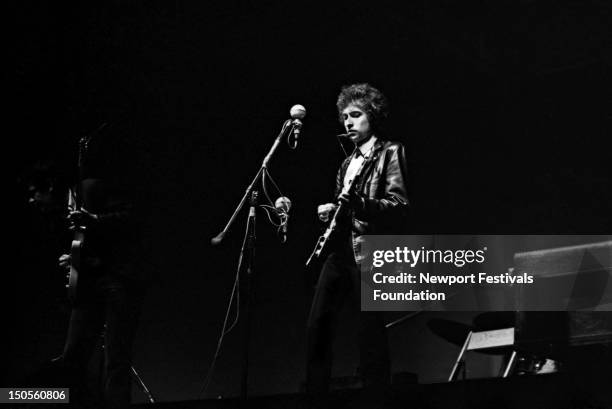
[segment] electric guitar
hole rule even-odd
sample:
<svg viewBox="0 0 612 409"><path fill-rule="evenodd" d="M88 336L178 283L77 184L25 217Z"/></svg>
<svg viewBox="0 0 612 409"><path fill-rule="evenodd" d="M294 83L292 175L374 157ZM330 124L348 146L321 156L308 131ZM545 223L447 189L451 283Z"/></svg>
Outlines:
<svg viewBox="0 0 612 409"><path fill-rule="evenodd" d="M68 290L68 296L71 302L76 302L81 287L83 287L81 274L83 269L83 248L85 240L85 234L86 226L77 223L70 227L74 229L73 239L71 243L70 254L71 259L69 271L67 275L68 282L66 286ZM82 138L79 140L78 161L78 181L75 189L69 189L68 202L68 207L69 211L76 211L82 208L83 202L81 195L81 185L83 177L83 161L90 142L93 136L107 125L104 123L98 129L91 134Z"/></svg>
<svg viewBox="0 0 612 409"><path fill-rule="evenodd" d="M331 243L335 241L341 229L346 227L350 209L347 207L349 206L339 200L334 214L325 232L319 237L312 253L306 262L306 266L310 267L315 260L323 259L330 251ZM343 189L342 194L347 193L351 194L354 190L361 178L363 171L371 161L369 157L373 155L367 155L352 179Z"/></svg>
<svg viewBox="0 0 612 409"><path fill-rule="evenodd" d="M69 271L67 275L68 282L66 286L68 290L68 296L71 302L76 302L82 282L79 277L82 271L83 249L85 238L85 226L81 225L74 225L74 234L71 242L70 253L71 258ZM71 211L78 210L76 197L71 188L69 191L68 206Z"/></svg>

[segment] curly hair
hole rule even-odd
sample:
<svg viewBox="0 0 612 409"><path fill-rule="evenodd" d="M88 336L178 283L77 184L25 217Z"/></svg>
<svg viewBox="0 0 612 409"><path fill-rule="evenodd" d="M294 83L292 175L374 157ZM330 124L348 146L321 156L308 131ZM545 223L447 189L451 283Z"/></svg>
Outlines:
<svg viewBox="0 0 612 409"><path fill-rule="evenodd" d="M367 83L361 83L343 86L336 102L340 122L343 123L342 112L347 107L352 104L357 106L365 112L374 130L380 131L383 125L385 120L388 116L388 103L386 97L376 88Z"/></svg>

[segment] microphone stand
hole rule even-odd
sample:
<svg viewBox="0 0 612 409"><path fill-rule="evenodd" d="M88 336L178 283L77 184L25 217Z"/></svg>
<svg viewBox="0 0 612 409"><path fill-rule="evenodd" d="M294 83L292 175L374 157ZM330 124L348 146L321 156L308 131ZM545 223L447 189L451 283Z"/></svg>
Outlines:
<svg viewBox="0 0 612 409"><path fill-rule="evenodd" d="M245 237L241 250L238 268L239 269L240 279L244 284L240 289L242 304L241 308L245 314L246 318L243 329L244 333L243 338L243 356L241 385L241 399L246 401L248 393L249 353L250 330L251 316L251 290L252 280L254 273L255 246L256 236L255 230L256 224L256 208L258 200L258 192L254 190L251 195L250 201L250 206ZM242 264L246 254L246 269L242 269Z"/></svg>
<svg viewBox="0 0 612 409"><path fill-rule="evenodd" d="M254 186L260 179L263 173L267 171L268 164L275 152L281 142L281 140L292 120L286 120L280 132L267 155L264 159L260 168L252 181L246 190L241 200L223 230L211 240L211 244L216 245L220 243L223 240L229 229L234 222L238 214L243 207Z"/></svg>
<svg viewBox="0 0 612 409"><path fill-rule="evenodd" d="M252 181L247 188L241 200L224 228L218 235L211 239L211 245L217 245L222 241L249 197L250 195L250 208L247 221L247 227L238 261L238 267L239 281L245 282L239 292L242 301L238 308L242 309L247 321L243 325L244 336L243 337L243 357L241 383L241 399L246 401L248 394L249 352L250 337L251 305L251 289L255 271L254 263L256 235L255 231L256 213L256 207L258 203L258 193L253 187L259 182L267 171L267 168L270 161L281 142L282 138L291 124L291 119L284 122L281 130L268 153L264 159L260 168ZM246 271L242 268L245 257L246 259Z"/></svg>

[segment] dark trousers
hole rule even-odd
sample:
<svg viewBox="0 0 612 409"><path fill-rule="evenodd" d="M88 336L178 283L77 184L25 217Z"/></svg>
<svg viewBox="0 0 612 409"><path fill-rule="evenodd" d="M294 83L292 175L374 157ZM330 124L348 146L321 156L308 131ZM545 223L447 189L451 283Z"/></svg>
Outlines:
<svg viewBox="0 0 612 409"><path fill-rule="evenodd" d="M390 380L390 368L387 336L382 314L378 312L360 312L360 273L351 250L347 245L347 250L333 253L328 257L323 266L316 289L308 321L307 336L307 364L306 391L317 407L326 407L333 359L333 343L337 318L344 302L350 302L353 311L359 313L359 324L358 339L360 354L361 374L364 384L364 396L366 400L381 402Z"/></svg>
<svg viewBox="0 0 612 409"><path fill-rule="evenodd" d="M95 290L88 294L84 301L74 306L71 315L64 351L58 361L70 374L71 383L76 392L73 396L76 404L87 395L86 386L88 364L103 334L103 341L102 396L105 406L111 408L124 408L129 406L131 395L131 364L133 340L142 302L142 292L120 282L103 282L97 284Z"/></svg>

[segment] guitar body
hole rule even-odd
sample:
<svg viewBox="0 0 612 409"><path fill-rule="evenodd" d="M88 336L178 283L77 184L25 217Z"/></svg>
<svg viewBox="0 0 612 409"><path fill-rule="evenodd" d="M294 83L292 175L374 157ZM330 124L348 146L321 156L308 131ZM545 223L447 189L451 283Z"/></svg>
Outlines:
<svg viewBox="0 0 612 409"><path fill-rule="evenodd" d="M86 227L83 225L73 225L74 234L70 249L70 267L67 275L68 281L67 287L69 299L75 304L83 291L82 288L85 287L84 281L91 281L91 277L84 276L85 263L89 268L96 263L91 263L92 257L88 255L86 264L84 252L85 233ZM108 125L105 121L104 123L88 136L82 137L79 141L78 166L78 181L74 189L69 189L68 196L68 207L69 211L85 210L83 201L82 193L84 181L83 165L84 157L93 136L98 133Z"/></svg>
<svg viewBox="0 0 612 409"><path fill-rule="evenodd" d="M78 293L80 293L79 288L83 280L79 277L83 267L82 259L83 259L82 255L84 240L84 233L82 229L77 228L72 241L70 251L71 261L68 276L68 282L67 286L69 299L73 302L76 302Z"/></svg>
<svg viewBox="0 0 612 409"><path fill-rule="evenodd" d="M71 302L75 303L82 292L81 288L84 286L83 281L84 260L85 260L84 252L85 234L85 226L75 225L74 228L73 240L71 241L70 252L70 264L69 271L67 275L67 282L66 286L68 291L68 297ZM71 211L78 209L76 192L71 189L70 188L68 196L68 209Z"/></svg>

